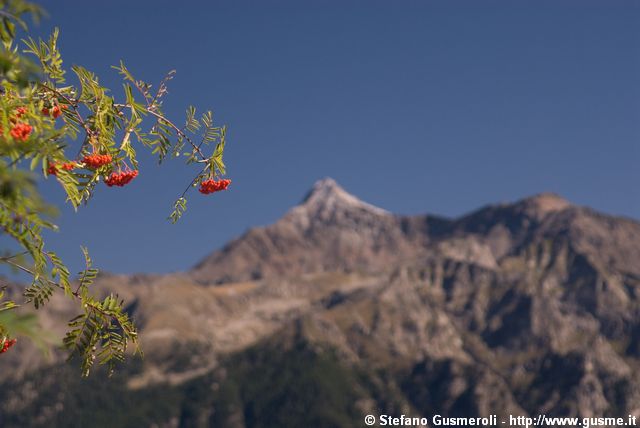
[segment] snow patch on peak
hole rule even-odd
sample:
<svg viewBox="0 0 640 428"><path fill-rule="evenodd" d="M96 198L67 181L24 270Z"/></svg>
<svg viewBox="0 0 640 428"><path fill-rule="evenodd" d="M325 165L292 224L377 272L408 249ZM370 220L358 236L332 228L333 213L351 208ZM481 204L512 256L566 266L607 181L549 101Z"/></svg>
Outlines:
<svg viewBox="0 0 640 428"><path fill-rule="evenodd" d="M338 225L371 224L376 223L380 217L386 217L393 216L389 212L364 202L346 191L331 178L326 178L317 181L301 203L289 211L283 219L284 222L306 230L314 224L334 224Z"/></svg>
<svg viewBox="0 0 640 428"><path fill-rule="evenodd" d="M521 203L525 210L537 217L542 217L550 213L564 210L572 206L570 202L555 193L545 192L546 193L541 193L525 199Z"/></svg>
<svg viewBox="0 0 640 428"><path fill-rule="evenodd" d="M315 212L331 210L338 208L346 209L351 208L364 210L383 215L389 215L387 211L362 201L346 191L333 179L327 177L316 182L299 207L305 207L307 211Z"/></svg>

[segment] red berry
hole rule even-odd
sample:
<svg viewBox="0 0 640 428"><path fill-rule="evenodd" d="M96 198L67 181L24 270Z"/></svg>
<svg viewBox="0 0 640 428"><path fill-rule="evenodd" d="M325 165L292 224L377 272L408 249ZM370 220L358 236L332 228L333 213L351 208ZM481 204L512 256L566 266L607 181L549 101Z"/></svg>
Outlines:
<svg viewBox="0 0 640 428"><path fill-rule="evenodd" d="M0 354L4 353L5 352L14 345L17 341L17 339L13 339L9 340L5 338L4 342L1 349L0 350Z"/></svg>
<svg viewBox="0 0 640 428"><path fill-rule="evenodd" d="M57 105L52 108L52 115L54 119L58 118L62 113L61 108Z"/></svg>
<svg viewBox="0 0 640 428"><path fill-rule="evenodd" d="M16 123L12 128L10 132L11 135L14 139L22 141L26 141L31 133L33 129L31 125L24 123Z"/></svg>
<svg viewBox="0 0 640 428"><path fill-rule="evenodd" d="M70 171L76 168L77 164L74 162L66 162L59 166L55 164L56 163L50 165L47 172L51 175L57 175L58 169L62 169L66 171Z"/></svg>
<svg viewBox="0 0 640 428"><path fill-rule="evenodd" d="M117 173L113 172L105 180L105 184L110 187L117 186L121 187L127 184L133 180L138 174L137 170L129 170Z"/></svg>
<svg viewBox="0 0 640 428"><path fill-rule="evenodd" d="M232 181L228 179L224 179L217 181L213 179L208 179L210 180L201 181L199 191L204 194L208 194L223 190L226 190L231 182Z"/></svg>
<svg viewBox="0 0 640 428"><path fill-rule="evenodd" d="M86 155L82 160L86 167L90 169L97 169L112 162L112 156L108 154L103 155L99 154L92 154L90 155Z"/></svg>

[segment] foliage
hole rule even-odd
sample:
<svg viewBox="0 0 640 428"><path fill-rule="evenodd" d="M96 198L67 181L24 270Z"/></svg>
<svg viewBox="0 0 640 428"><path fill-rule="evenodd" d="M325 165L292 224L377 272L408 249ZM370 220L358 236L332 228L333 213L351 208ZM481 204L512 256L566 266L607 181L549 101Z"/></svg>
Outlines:
<svg viewBox="0 0 640 428"><path fill-rule="evenodd" d="M211 111L198 116L194 107L188 107L184 126L179 126L166 117L162 110L168 83L176 73L171 70L154 91L149 83L136 79L123 62L113 67L123 78L124 99L118 101L107 88L103 87L94 73L78 65L66 70L58 46L59 30L55 30L48 40L35 40L29 37L24 17L39 18L43 11L37 6L24 0L0 0L0 229L20 247L20 251L0 257L0 261L29 274L33 281L24 291L25 302L41 309L57 290L79 303L81 313L71 321L63 344L72 358L80 358L83 375L87 376L96 360L113 371L116 363L123 361L129 343L139 350L136 329L117 295L99 299L92 294L92 284L98 273L93 266L87 250L83 248L86 266L75 282L62 260L45 246L42 236L43 229L58 229L52 221L55 210L43 200L36 185L38 176L53 177L64 187L67 202L77 209L90 200L102 180L107 185L125 186L139 174L136 152L140 147L149 149L161 163L169 157L183 157L187 165L199 166L198 172L177 200L169 219L175 223L186 210L186 193L200 182L214 180L226 173L223 161L226 127L215 125ZM0 339L4 340L17 330L0 318ZM3 300L0 293L0 311L12 310L18 306L13 300ZM19 33L25 33L22 42L18 42ZM211 154L205 154L209 145Z"/></svg>

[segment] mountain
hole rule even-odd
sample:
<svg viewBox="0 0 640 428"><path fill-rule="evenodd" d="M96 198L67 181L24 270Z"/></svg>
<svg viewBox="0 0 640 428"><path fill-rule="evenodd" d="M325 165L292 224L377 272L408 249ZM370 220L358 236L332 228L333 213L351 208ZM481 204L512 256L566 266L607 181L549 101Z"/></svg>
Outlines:
<svg viewBox="0 0 640 428"><path fill-rule="evenodd" d="M403 219L359 200L342 189L334 180L327 178L316 183L300 205L293 208L279 221L268 227L254 229L202 260L190 273L192 277L203 284L220 283L242 280L258 280L264 278L287 277L308 273L341 271L346 272L360 271L375 272L386 266L414 253L419 246L412 242L403 227Z"/></svg>
<svg viewBox="0 0 640 428"><path fill-rule="evenodd" d="M327 178L316 183L304 200L271 226L252 229L196 264L190 271L172 275L103 275L95 287L123 295L139 325L145 359L127 364L114 379L106 380L100 372L87 381L79 380L75 367L62 363L59 354L46 361L25 343L0 358L0 425L4 427L51 426L103 426L338 427L361 426L364 414L456 417L498 415L617 416L640 415L640 224L633 220L610 216L573 204L554 194L544 193L508 204L490 205L457 219L429 215L398 216L361 201ZM48 329L59 333L73 313L66 302L56 299L43 315ZM25 367L39 367L31 374Z"/></svg>

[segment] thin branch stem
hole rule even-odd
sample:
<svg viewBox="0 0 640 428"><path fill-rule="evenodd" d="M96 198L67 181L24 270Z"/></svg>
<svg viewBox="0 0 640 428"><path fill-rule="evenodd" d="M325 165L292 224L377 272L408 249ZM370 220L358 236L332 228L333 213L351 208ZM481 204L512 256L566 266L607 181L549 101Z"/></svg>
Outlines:
<svg viewBox="0 0 640 428"><path fill-rule="evenodd" d="M186 134L186 133L179 128L172 122L168 119L152 110L147 109L147 112L157 118L158 120L163 122L169 126L174 129L174 130L178 135L186 140L200 156L202 160L208 159L204 155L200 149L200 147L195 144Z"/></svg>
<svg viewBox="0 0 640 428"><path fill-rule="evenodd" d="M198 174L189 184L182 193L179 199L184 197L186 194L190 189L197 181L201 174Z"/></svg>
<svg viewBox="0 0 640 428"><path fill-rule="evenodd" d="M31 275L31 276L35 276L36 272L26 267L14 262L10 258L4 257L0 258L0 262L6 263L22 271ZM84 302L87 306L99 312L103 315L116 320L120 325L120 322L117 317L101 308L93 303L89 301L88 302ZM65 290L64 286L58 283L47 278L45 278L47 283L60 289ZM74 297L82 301L82 298L78 290L70 292Z"/></svg>
<svg viewBox="0 0 640 428"><path fill-rule="evenodd" d="M207 162L207 157L201 152L200 145L196 145L190 137L181 129L171 121L163 115L158 113L153 109L148 106L144 110L148 113L155 117L159 122L163 122L174 130L178 136L185 139L192 147L196 153L200 155L201 159L197 162ZM122 109L132 107L128 104L114 103L113 106Z"/></svg>
<svg viewBox="0 0 640 428"><path fill-rule="evenodd" d="M9 260L25 255L29 254L29 251L24 251L13 255L0 257L0 261L5 261Z"/></svg>
<svg viewBox="0 0 640 428"><path fill-rule="evenodd" d="M14 262L10 259L6 258L0 258L0 261L8 264L20 270L33 276L35 276L36 272L26 267ZM60 284L47 278L46 279L46 280L49 284L61 289L63 290L66 288ZM80 298L79 294L73 293L72 294L76 297Z"/></svg>
<svg viewBox="0 0 640 428"><path fill-rule="evenodd" d="M38 83L38 85L46 90L53 92L57 96L64 99L72 108L74 112L76 117L83 128L89 137L89 141L96 137L96 132L90 128L80 113L78 109L78 105L79 101L70 98L66 95L62 93L55 88L50 87L47 85L42 83ZM80 148L79 155L86 143L83 143Z"/></svg>

